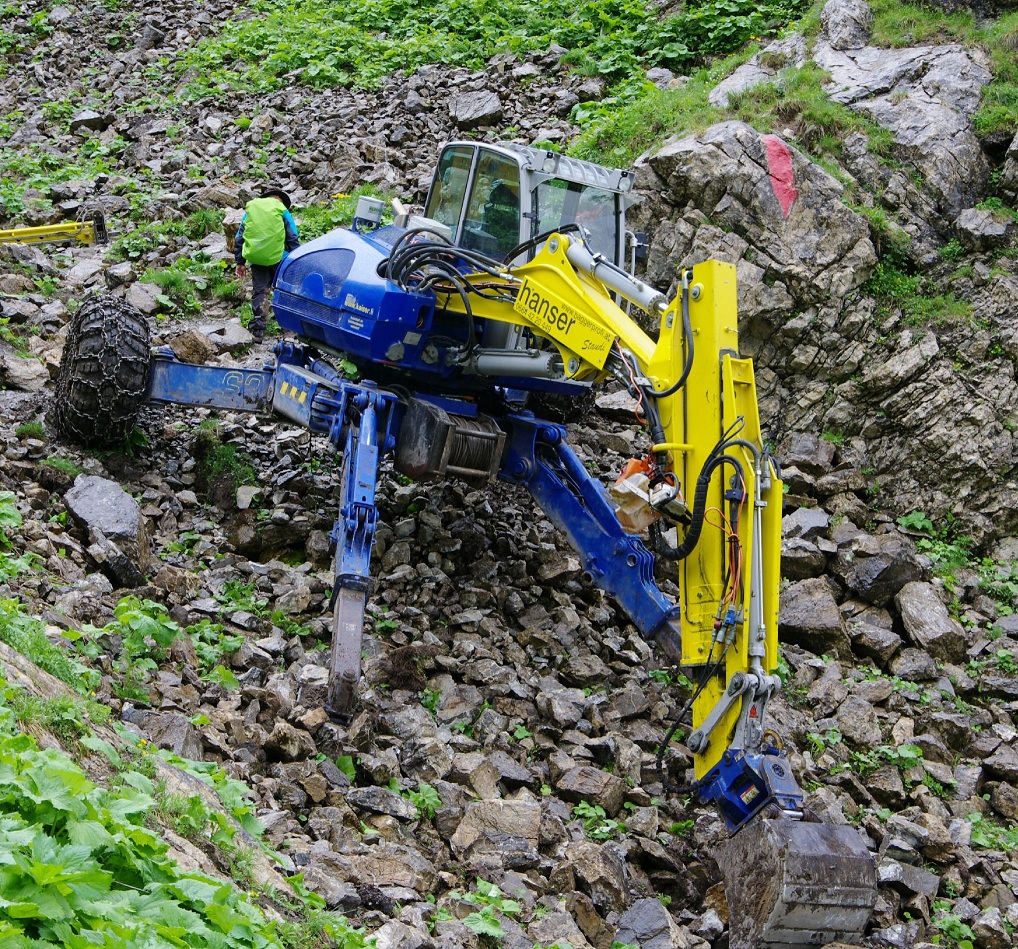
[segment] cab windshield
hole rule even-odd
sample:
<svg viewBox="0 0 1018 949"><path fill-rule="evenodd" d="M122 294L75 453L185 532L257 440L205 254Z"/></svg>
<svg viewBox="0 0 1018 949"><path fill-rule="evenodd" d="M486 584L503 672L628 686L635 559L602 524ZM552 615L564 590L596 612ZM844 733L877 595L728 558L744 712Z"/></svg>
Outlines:
<svg viewBox="0 0 1018 949"><path fill-rule="evenodd" d="M533 191L533 201L536 221L535 235L558 229L567 224L576 223L584 227L590 248L617 264L618 246L616 197L614 193L594 186L552 178L541 182Z"/></svg>

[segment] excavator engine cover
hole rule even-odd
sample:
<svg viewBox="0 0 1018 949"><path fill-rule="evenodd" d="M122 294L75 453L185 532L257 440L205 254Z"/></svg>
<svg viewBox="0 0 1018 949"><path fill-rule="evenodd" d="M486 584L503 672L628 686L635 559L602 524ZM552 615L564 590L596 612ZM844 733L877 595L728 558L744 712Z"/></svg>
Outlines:
<svg viewBox="0 0 1018 949"><path fill-rule="evenodd" d="M723 875L729 913L730 949L780 949L824 944L831 941L858 942L876 901L875 861L855 827L783 819L758 818L716 848L713 854Z"/></svg>

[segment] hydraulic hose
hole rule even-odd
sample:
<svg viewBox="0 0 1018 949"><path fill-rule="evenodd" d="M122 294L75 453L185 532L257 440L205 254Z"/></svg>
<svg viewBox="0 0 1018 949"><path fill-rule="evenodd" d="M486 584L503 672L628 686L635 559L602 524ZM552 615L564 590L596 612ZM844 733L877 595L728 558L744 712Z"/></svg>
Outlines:
<svg viewBox="0 0 1018 949"><path fill-rule="evenodd" d="M669 560L680 561L686 558L695 548L699 540L705 520L707 497L711 476L716 469L727 463L733 466L741 478L743 474L742 464L732 456L722 454L711 457L704 466L697 480L691 522L682 544L676 549L667 544L661 536L659 530L655 531L654 546L657 553ZM652 530L658 527L656 523L650 526Z"/></svg>
<svg viewBox="0 0 1018 949"><path fill-rule="evenodd" d="M691 370L694 356L694 342L691 327L691 322L689 302L689 280L692 272L688 268L682 273L681 294L681 307L683 331L683 339L685 344L686 356L682 372L678 380L665 390L657 391L650 389L646 390L651 397L658 399L664 398L674 394L684 386Z"/></svg>

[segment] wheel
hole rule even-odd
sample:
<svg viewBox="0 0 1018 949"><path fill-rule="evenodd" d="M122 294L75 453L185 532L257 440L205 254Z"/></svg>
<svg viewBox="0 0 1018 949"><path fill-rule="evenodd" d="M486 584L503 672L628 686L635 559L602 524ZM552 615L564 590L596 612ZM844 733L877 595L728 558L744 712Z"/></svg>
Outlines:
<svg viewBox="0 0 1018 949"><path fill-rule="evenodd" d="M125 301L105 295L94 295L84 301L69 326L57 379L55 400L50 415L60 435L88 447L107 447L123 443L133 429L146 392L150 362L149 327L143 314Z"/></svg>

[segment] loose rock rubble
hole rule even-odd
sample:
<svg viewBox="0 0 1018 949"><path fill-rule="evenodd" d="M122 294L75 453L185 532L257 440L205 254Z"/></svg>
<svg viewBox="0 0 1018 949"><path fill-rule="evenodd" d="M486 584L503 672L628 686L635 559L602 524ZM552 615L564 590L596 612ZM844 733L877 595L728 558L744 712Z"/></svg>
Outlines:
<svg viewBox="0 0 1018 949"><path fill-rule="evenodd" d="M161 603L181 626L214 623L237 642L223 664L238 682L210 679L193 642L181 639L139 695L126 698L111 643L98 698L139 735L182 756L216 761L252 788L266 841L327 905L369 925L381 946L477 946L479 937L462 922L473 905L455 897L488 880L522 903L502 945L725 947L727 912L709 851L725 832L717 814L666 792L654 756L687 693L609 599L585 583L576 557L528 498L503 485L405 484L389 476L382 487L360 712L347 726L324 714L331 578L328 534L336 514L339 475L328 443L282 423L227 413L215 420L216 437L254 470L248 485L209 475L205 411L143 409L140 426L149 444L132 456L92 455L15 427L45 418L63 330L82 291L109 287L156 320L156 340L197 361L263 363L266 356L224 306L209 310L193 327L162 319L159 292L137 279L145 268L199 252L228 261L224 234L196 242L184 236L112 266L99 249L8 248L0 286L3 319L36 329L29 355L0 354L2 437L0 488L14 492L24 521L13 550L38 555L44 568L12 579L4 591L46 622L50 637L106 623L127 593ZM641 163L641 184L658 197L641 210L652 232L647 278L665 290L681 265L716 256L738 264L744 349L756 359L765 415L787 483L781 620L786 688L771 710L812 810L827 821L855 824L879 858L880 898L867 943L891 948L929 945L940 901L985 947L1010 946L1018 912L1014 825L1018 818L1018 629L1011 596L973 568L938 569L920 531L897 525L897 513L953 511L1001 564L1018 559L1011 361L1018 351L1013 260L988 256L1013 240L1013 227L974 207L988 171L977 156L970 171L924 192L904 173L882 167L856 142L847 173L901 215L916 265L935 266L938 248L955 235L976 257L954 289L972 305L972 321L923 329L876 315L862 289L878 258L865 218L843 201L844 185L796 150L794 130L784 137L798 195L786 212L768 180L767 143L750 126L730 121L668 145ZM366 181L389 185L411 202L423 198L439 143L457 135L567 142L572 104L601 97L598 81L568 74L556 49L522 62L500 58L480 72L431 68L393 78L378 92L235 94L188 108L176 121L130 108L142 95L141 68L214 32L231 5L161 2L100 57L114 82L111 99L77 111L64 133L50 125L42 105L74 87L87 54L78 36L120 29L103 7L52 7L44 57L22 61L39 86L26 91L8 74L1 90L29 119L5 145L20 149L123 137L131 144L107 180L64 183L25 195L25 225L72 217L99 192L109 217L126 213L141 168L159 185L144 201L154 220L240 204L255 185L251 159L264 135L279 141L264 170L307 203ZM648 445L618 393L607 392L570 435L583 461L607 480ZM860 109L918 108L910 76L962 51L924 50L870 96L860 76L833 78ZM869 48L865 4L836 2L827 13L822 53L834 65L862 69ZM958 114L969 116L982 65L967 59ZM1012 143L1001 167L1000 194L1015 197L1018 145ZM676 742L664 760L671 781L683 783L691 756ZM770 51L791 63L806 55L799 40ZM410 802L423 783L435 789L433 807ZM60 280L59 294L40 292L44 279Z"/></svg>

